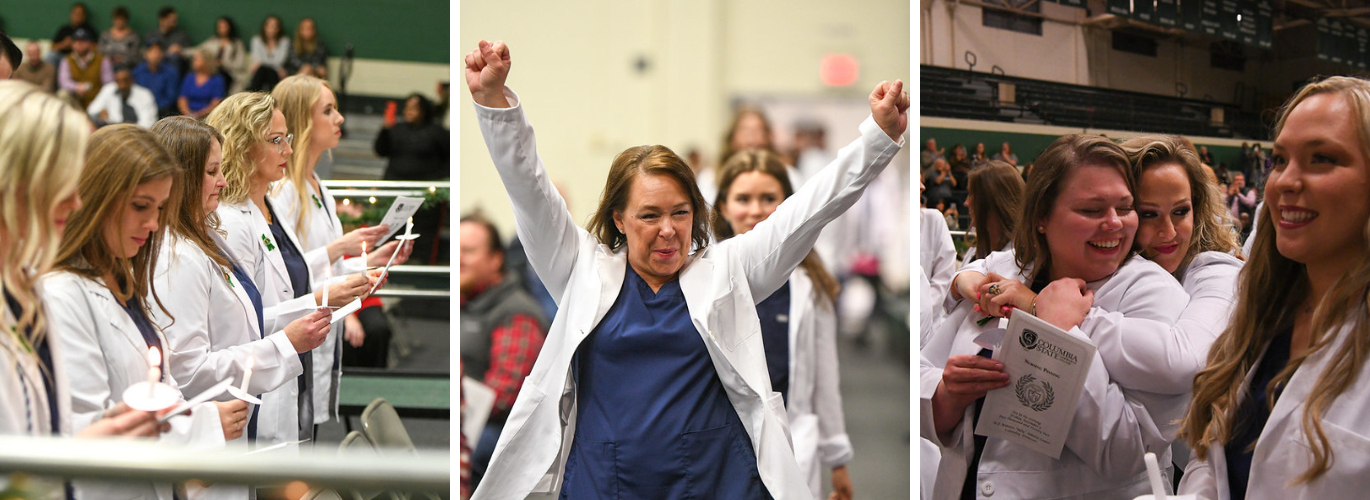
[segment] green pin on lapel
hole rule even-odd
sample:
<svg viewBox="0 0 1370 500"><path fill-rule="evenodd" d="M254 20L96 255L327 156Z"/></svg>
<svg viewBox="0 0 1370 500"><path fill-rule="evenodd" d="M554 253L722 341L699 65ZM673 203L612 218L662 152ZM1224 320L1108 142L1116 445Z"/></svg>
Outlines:
<svg viewBox="0 0 1370 500"><path fill-rule="evenodd" d="M261 235L263 243L266 247L268 251L274 251L276 248L271 239L264 234Z"/></svg>
<svg viewBox="0 0 1370 500"><path fill-rule="evenodd" d="M224 278L231 288L235 287L234 283L233 283L231 274L228 271L221 268L222 273Z"/></svg>
<svg viewBox="0 0 1370 500"><path fill-rule="evenodd" d="M317 208L323 208L323 204L320 200L315 194L311 194L311 197L315 203Z"/></svg>

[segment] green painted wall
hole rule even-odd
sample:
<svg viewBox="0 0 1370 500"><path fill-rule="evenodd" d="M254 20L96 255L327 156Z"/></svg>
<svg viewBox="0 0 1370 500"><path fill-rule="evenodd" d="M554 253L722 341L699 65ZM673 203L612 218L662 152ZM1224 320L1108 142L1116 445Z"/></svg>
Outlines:
<svg viewBox="0 0 1370 500"><path fill-rule="evenodd" d="M374 0L217 0L86 0L92 25L101 32L109 27L111 14L115 5L125 5L130 11L132 28L141 35L156 27L156 13L163 5L174 5L179 15L179 24L196 44L210 37L216 17L227 14L233 19L245 44L259 31L262 20L268 13L282 17L287 33L292 33L300 18L311 17L316 21L321 38L329 49L331 56L341 56L346 42L355 45L355 57L360 58L448 64L450 60L450 3L445 0L392 0L383 2ZM59 0L6 0L0 3L0 12L6 32L12 37L50 39L60 26L68 22L71 2Z"/></svg>
<svg viewBox="0 0 1370 500"><path fill-rule="evenodd" d="M958 143L963 144L969 153L973 152L976 142L985 142L987 152L990 156L998 152L1001 142L1009 142L1021 165L1028 165L1059 136L1054 135L989 131L980 131L922 126L919 131L920 139L918 146L922 151L928 138L935 139L939 148L943 148L949 154L953 146ZM1222 145L1206 145L1215 162L1225 162L1230 168L1241 164L1237 161L1242 157L1239 147ZM1268 150L1270 143L1262 143ZM1196 147L1207 144L1196 142Z"/></svg>

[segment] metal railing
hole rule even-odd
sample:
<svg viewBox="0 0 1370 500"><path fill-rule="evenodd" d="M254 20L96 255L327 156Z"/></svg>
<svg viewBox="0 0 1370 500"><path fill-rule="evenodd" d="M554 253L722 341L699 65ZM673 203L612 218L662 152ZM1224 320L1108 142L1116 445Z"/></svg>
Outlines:
<svg viewBox="0 0 1370 500"><path fill-rule="evenodd" d="M361 453L340 454L333 450L302 449L297 452L283 449L250 454L242 449L195 450L158 444L152 441L117 439L110 440L15 436L0 436L0 471L57 477L180 482L191 480L241 484L271 485L300 480L310 485L336 488L377 489L449 493L451 486L450 452L434 450L396 451L388 454L382 449L375 454Z"/></svg>

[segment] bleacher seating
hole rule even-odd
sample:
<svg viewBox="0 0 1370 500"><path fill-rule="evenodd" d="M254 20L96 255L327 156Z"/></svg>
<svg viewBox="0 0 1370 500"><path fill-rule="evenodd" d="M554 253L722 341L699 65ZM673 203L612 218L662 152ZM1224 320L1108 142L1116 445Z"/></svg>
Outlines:
<svg viewBox="0 0 1370 500"><path fill-rule="evenodd" d="M1260 118L1243 112L1236 106L1214 102L1097 88L932 66L922 65L920 69L920 115L980 120L1045 124L1072 127L1148 132L1160 132L1211 137L1264 138L1269 127L1261 123ZM1001 103L998 94L1000 82L1014 83L1016 89L1013 103ZM1215 125L1210 123L1211 108L1223 108L1227 123Z"/></svg>

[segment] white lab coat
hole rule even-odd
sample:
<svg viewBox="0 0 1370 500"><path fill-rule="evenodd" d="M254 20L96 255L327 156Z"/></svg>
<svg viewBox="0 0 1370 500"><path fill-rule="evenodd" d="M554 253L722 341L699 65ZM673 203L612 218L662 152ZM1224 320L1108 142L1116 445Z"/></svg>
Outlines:
<svg viewBox="0 0 1370 500"><path fill-rule="evenodd" d="M154 283L167 310L175 320L167 318L160 309L154 308L155 319L164 329L169 345L171 369L184 393L193 396L224 380L233 380L235 385L241 384L248 358L254 362L248 392L261 397L263 404L257 411L257 445L264 446L298 440L298 388L295 378L302 373L302 366L292 344L283 331L278 330L264 337L259 329L255 307L230 268L221 267L196 245L168 232L163 242L154 275ZM226 247L217 233L210 232L221 250ZM225 393L218 400L228 400L232 397ZM239 441L246 442L246 431ZM233 253L225 251L232 261Z"/></svg>
<svg viewBox="0 0 1370 500"><path fill-rule="evenodd" d="M305 206L309 222L307 231L301 232L296 222L299 209L294 185L291 180L285 179L273 187L276 194L268 196L283 226L303 245L300 249L302 253L318 251L327 252L326 245L343 236L343 228L337 216L335 201L328 189L320 184L321 195L311 194L310 203ZM343 344L339 340L344 331L344 320L333 324L323 344L312 351L314 390L313 396L315 424L320 424L336 418L338 411L338 394L341 369L335 367L335 360L340 359ZM338 260L330 264L334 277L364 271L367 265L361 257ZM326 210L319 209L318 204L324 205ZM359 248L350 253L361 253Z"/></svg>
<svg viewBox="0 0 1370 500"><path fill-rule="evenodd" d="M576 389L569 375L570 362L579 345L601 320L619 295L627 264L626 249L611 250L575 224L549 178L536 150L534 135L512 90L505 93L515 107L504 109L477 108L478 121L490 153L513 203L519 239L525 242L528 258L560 306L541 352L510 413L490 465L474 497L478 499L503 500L558 493L562 484L565 461L574 434ZM706 346L723 385L756 452L759 476L776 500L814 499L794 457L782 397L771 391L755 304L783 284L808 252L823 226L855 202L865 187L903 146L895 143L870 119L861 125L862 137L844 149L833 165L784 202L776 212L750 232L713 245L691 257L678 278L692 320Z"/></svg>
<svg viewBox="0 0 1370 500"><path fill-rule="evenodd" d="M123 400L123 393L129 386L146 381L149 373L148 346L133 320L102 283L65 271L56 271L42 277L42 297L48 310L51 329L63 332L65 366L70 370L71 432L78 432L101 419L105 411ZM172 429L160 436L161 442L206 449L222 448L224 440L217 407L212 403L203 403L194 407L189 418L177 417L170 421ZM173 499L171 483L120 483L103 481L75 480L74 487L77 498L126 499ZM164 368L161 381L177 387L173 374ZM158 336L163 346L167 346L167 339L158 331Z"/></svg>
<svg viewBox="0 0 1370 500"><path fill-rule="evenodd" d="M1366 416L1370 411L1370 364L1362 364L1351 385L1329 405L1321 419L1322 428L1330 443L1333 460L1331 470L1313 483L1292 485L1293 480L1307 470L1311 461L1311 449L1308 444L1318 438L1304 434L1302 424L1307 401L1318 379L1326 368L1331 354L1352 348L1346 342L1352 334L1351 323L1343 325L1329 344L1307 359L1291 378L1272 410L1256 444L1247 492L1248 499L1290 499L1307 500L1364 498L1370 487L1370 423ZM1231 498L1223 445L1210 444L1207 460L1191 459L1180 482L1180 492L1208 500L1226 500ZM1367 311L1362 305L1348 315L1355 321L1365 321ZM1244 395L1254 374L1255 367L1247 374L1241 390ZM1231 421L1231 414L1224 417Z"/></svg>
<svg viewBox="0 0 1370 500"><path fill-rule="evenodd" d="M840 390L836 340L837 323L833 304L821 296L805 270L797 267L789 280L791 296L789 314L789 377L787 413L797 462L801 471L808 477L810 490L821 500L823 471L850 463L854 453L846 430Z"/></svg>
<svg viewBox="0 0 1370 500"><path fill-rule="evenodd" d="M946 297L957 269L956 250L944 217L936 209L920 209L920 264L935 297ZM949 311L940 300L933 304L933 317L939 320L947 315ZM927 339L922 339L922 343L926 343Z"/></svg>
<svg viewBox="0 0 1370 500"><path fill-rule="evenodd" d="M309 314L321 306L310 293L297 298L279 247L264 216L250 199L236 204L221 203L216 211L220 219L220 229L226 232L224 248L229 252L230 256L253 280L262 294L266 331L279 331L293 321ZM291 241L300 252L308 270L310 283L317 283L324 279L325 267L329 265L326 249L306 251L289 228L285 232ZM277 216L284 218L282 214L277 209Z"/></svg>
<svg viewBox="0 0 1370 500"><path fill-rule="evenodd" d="M0 435L53 436L46 389L43 382L45 371L37 354L30 355L9 329L18 321L13 314L17 311L7 311L0 319L0 367L4 368L0 376ZM60 434L71 435L71 405L68 370L66 365L63 333L48 327L46 335L56 374L54 391L58 400L56 405L59 413ZM6 478L0 475L0 488L4 484ZM52 313L47 313L49 323Z"/></svg>
<svg viewBox="0 0 1370 500"><path fill-rule="evenodd" d="M976 483L979 497L1011 498L1130 498L1150 492L1143 459L1145 452L1154 452L1168 465L1168 449L1175 430L1168 423L1183 416L1188 400L1186 396L1165 396L1124 389L1112 382L1100 356L1091 364L1061 458L1054 460L1001 439L990 438L983 451ZM1111 327L1106 312L1121 312L1127 317L1173 323L1188 300L1179 284L1159 266L1134 255L1110 277L1087 285L1095 292L1094 307L1070 334L1087 339L1095 329ZM972 426L974 407L968 407L961 423L945 440L938 437L930 419L922 419L922 436L942 446L942 457L934 490L934 499L958 499L974 447ZM950 315L935 336L933 344L951 346L947 352L925 354L937 368L943 368L949 355L975 355L981 348L972 341L980 332L996 326L992 323L982 326L975 324L980 314L969 314L973 301L954 300L948 295ZM983 260L985 270L1030 284L1032 273L1019 270L1010 252L995 252ZM931 398L941 378L941 370L919 370L922 411L932 415Z"/></svg>

